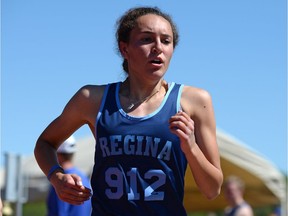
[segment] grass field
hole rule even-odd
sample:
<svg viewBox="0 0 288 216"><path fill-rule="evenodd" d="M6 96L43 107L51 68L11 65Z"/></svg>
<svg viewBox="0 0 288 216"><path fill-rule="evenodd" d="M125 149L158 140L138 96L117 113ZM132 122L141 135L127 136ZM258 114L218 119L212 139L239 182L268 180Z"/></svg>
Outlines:
<svg viewBox="0 0 288 216"><path fill-rule="evenodd" d="M45 202L41 201L43 202L38 202L28 203L23 205L23 216L45 216L46 214L46 207Z"/></svg>
<svg viewBox="0 0 288 216"><path fill-rule="evenodd" d="M46 206L44 201L40 201L38 202L33 202L27 203L23 205L23 216L45 216L46 214ZM272 209L271 205L270 207L254 209L254 212L255 216L265 216L269 215L270 212L271 214ZM196 212L192 213L188 213L188 216L207 216L207 213L201 212ZM217 213L216 216L220 216L224 215L220 212Z"/></svg>
<svg viewBox="0 0 288 216"><path fill-rule="evenodd" d="M45 202L30 202L32 203L27 203L23 205L23 216L45 216L46 214L46 207ZM202 213L191 213L187 215L190 216L205 216L208 214Z"/></svg>

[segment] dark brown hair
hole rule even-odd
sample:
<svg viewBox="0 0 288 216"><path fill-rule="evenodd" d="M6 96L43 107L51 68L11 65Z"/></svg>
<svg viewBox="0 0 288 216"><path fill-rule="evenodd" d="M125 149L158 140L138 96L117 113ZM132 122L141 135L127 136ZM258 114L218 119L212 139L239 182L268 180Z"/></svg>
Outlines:
<svg viewBox="0 0 288 216"><path fill-rule="evenodd" d="M117 22L116 40L117 40L119 54L120 52L120 42L129 42L130 36L130 32L135 28L137 20L140 17L149 14L154 14L162 17L167 20L170 24L172 29L173 35L173 47L175 48L177 45L179 40L179 36L178 32L177 27L174 23L170 15L167 14L162 12L159 8L155 7L136 7L138 8L133 8L127 11ZM124 71L128 73L128 63L126 59L124 59L122 65Z"/></svg>

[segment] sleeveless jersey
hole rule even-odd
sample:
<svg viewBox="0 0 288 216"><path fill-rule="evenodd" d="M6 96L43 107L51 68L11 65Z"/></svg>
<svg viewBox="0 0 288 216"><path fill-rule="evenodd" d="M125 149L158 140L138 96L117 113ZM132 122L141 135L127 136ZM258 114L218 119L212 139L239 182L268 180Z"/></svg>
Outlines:
<svg viewBox="0 0 288 216"><path fill-rule="evenodd" d="M163 215L168 216L182 216L187 214L183 206L184 186L184 177L187 165L187 161L180 147L180 139L169 131L169 118L180 110L180 99L183 86L175 83L170 83L168 90L159 108L152 113L142 117L137 117L129 115L122 109L118 95L121 82L107 85L100 107L96 122L96 147L93 171L91 182L93 191L92 202L93 209L92 216L105 216L115 215L124 216L159 216Z"/></svg>

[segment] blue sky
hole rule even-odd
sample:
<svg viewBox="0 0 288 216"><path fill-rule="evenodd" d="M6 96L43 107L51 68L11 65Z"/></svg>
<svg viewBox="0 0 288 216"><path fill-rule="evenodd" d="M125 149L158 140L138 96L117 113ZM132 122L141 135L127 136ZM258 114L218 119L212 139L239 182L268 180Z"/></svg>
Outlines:
<svg viewBox="0 0 288 216"><path fill-rule="evenodd" d="M182 1L154 1L150 0L136 1L128 0L84 1L56 0L44 1L28 0L24 1L2 0L1 67L1 158L5 152L27 155L32 155L36 140L46 126L59 115L66 103L80 87L86 84L100 84L122 80L124 76L121 67L121 60L116 51L115 35L115 22L128 8L136 6L157 6L171 15L179 28L180 42L176 49L168 72L164 78L168 81L173 81L203 88L209 91L213 98L217 127L251 148L272 162L281 170L287 173L287 81L286 2L282 0L256 0ZM85 125L76 134L77 139L91 134Z"/></svg>

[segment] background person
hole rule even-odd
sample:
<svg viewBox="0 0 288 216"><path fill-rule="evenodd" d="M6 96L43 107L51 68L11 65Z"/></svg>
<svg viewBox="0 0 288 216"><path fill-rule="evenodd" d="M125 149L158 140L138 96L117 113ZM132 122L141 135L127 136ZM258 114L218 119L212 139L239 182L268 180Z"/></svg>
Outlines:
<svg viewBox="0 0 288 216"><path fill-rule="evenodd" d="M85 201L82 205L73 205L63 201L59 199L52 185L51 185L48 192L47 201L47 206L48 216L87 216L91 214L91 201L89 200ZM73 164L73 157L76 150L76 139L72 136L65 141L61 144L57 151L57 155L60 166L63 168L66 174L75 174L81 177L83 185L84 185L90 189L90 185L88 177Z"/></svg>
<svg viewBox="0 0 288 216"><path fill-rule="evenodd" d="M273 210L269 215L270 216L281 216L281 207L282 206L278 205L274 207Z"/></svg>
<svg viewBox="0 0 288 216"><path fill-rule="evenodd" d="M225 179L224 186L224 191L225 197L229 205L225 210L225 216L253 216L253 211L250 205L244 200L243 195L244 197L245 185L244 183L239 177L235 176L230 176Z"/></svg>

